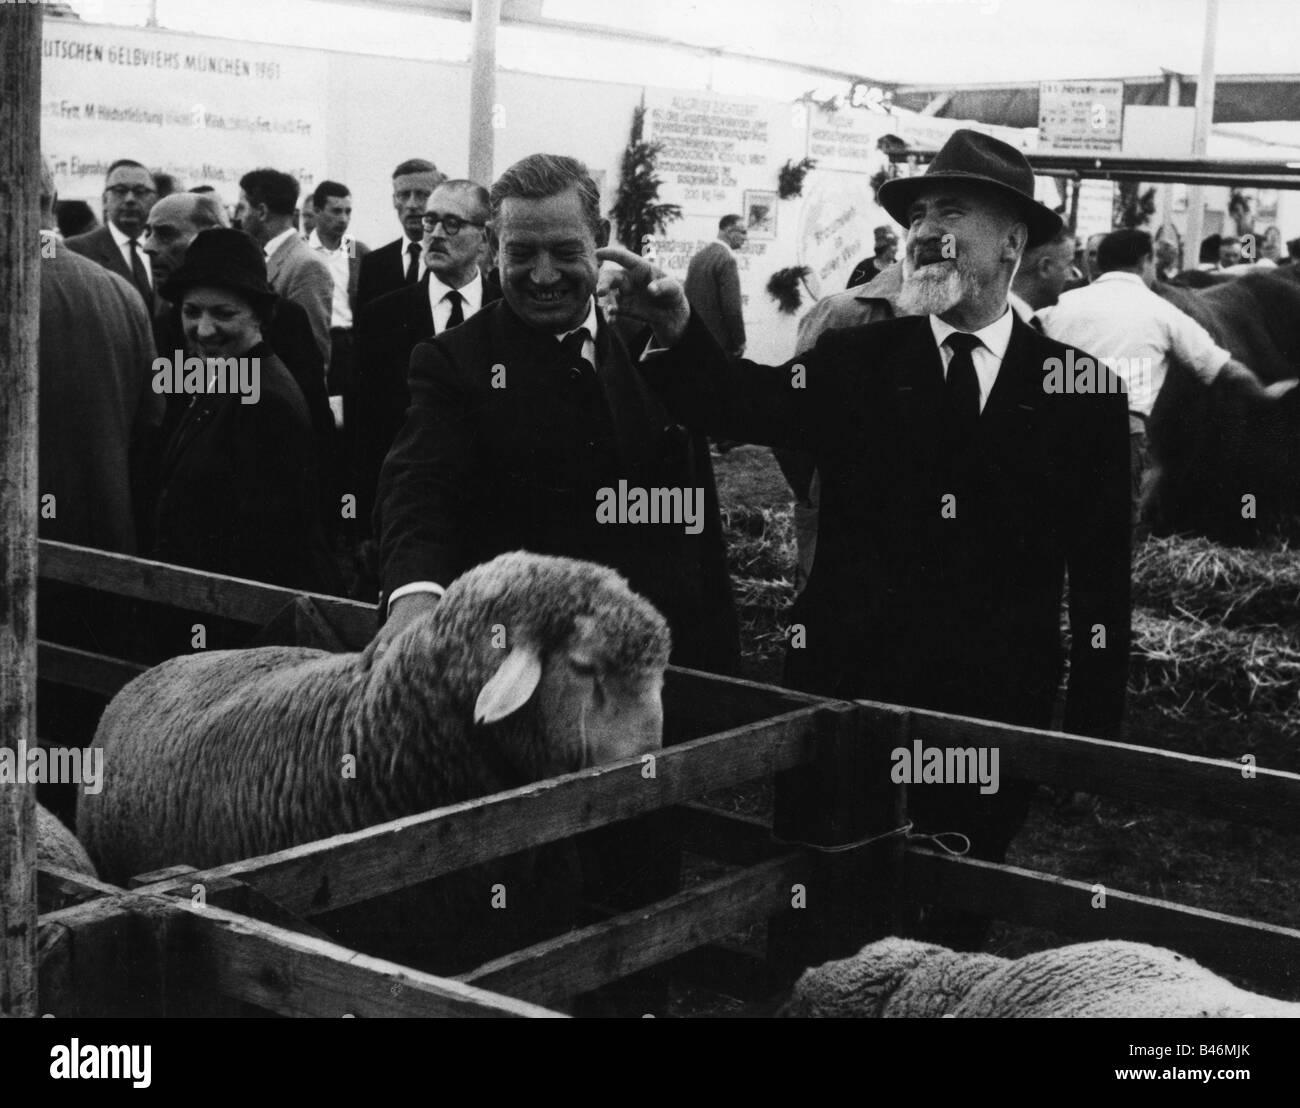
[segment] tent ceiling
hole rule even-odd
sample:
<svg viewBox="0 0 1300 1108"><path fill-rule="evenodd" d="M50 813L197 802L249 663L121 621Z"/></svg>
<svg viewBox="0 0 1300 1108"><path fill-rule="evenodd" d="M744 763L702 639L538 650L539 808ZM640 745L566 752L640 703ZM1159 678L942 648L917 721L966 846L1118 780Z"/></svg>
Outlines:
<svg viewBox="0 0 1300 1108"><path fill-rule="evenodd" d="M845 74L890 84L949 86L982 83L1008 84L1062 78L1111 78L1173 70L1190 75L1200 71L1204 0L1025 0L656 0L654 4L620 0L503 0L503 22L573 28L598 27L640 39L653 39L741 57L775 59L816 72ZM1221 73L1286 74L1296 70L1295 0L1221 0L1215 68ZM346 0L349 4L468 19L471 0Z"/></svg>

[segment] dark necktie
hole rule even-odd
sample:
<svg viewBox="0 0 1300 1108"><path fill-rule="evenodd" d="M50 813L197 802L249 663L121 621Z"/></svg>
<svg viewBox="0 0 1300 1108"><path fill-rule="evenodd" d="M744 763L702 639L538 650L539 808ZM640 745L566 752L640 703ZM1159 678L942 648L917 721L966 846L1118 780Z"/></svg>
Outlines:
<svg viewBox="0 0 1300 1108"><path fill-rule="evenodd" d="M953 353L947 368L944 409L946 434L949 445L955 452L967 446L978 425L979 415L979 385L972 355L973 348L982 344L974 335L962 332L952 332L944 342Z"/></svg>
<svg viewBox="0 0 1300 1108"><path fill-rule="evenodd" d="M144 299L146 304L152 308L153 302L152 290L147 272L139 254L138 240L130 237L129 242L131 261L131 266L134 283Z"/></svg>
<svg viewBox="0 0 1300 1108"><path fill-rule="evenodd" d="M451 303L451 311L444 330L457 326L465 321L463 306L463 296L458 290L451 290L443 298Z"/></svg>
<svg viewBox="0 0 1300 1108"><path fill-rule="evenodd" d="M590 335L586 328L579 328L560 341L561 358L562 364L567 371L571 382L589 387L597 382L595 367L584 356L583 348Z"/></svg>
<svg viewBox="0 0 1300 1108"><path fill-rule="evenodd" d="M1045 333L1044 330L1043 325L1039 317L1035 314L1029 319L1029 325L1040 333Z"/></svg>
<svg viewBox="0 0 1300 1108"><path fill-rule="evenodd" d="M419 260L421 249L421 244L417 242L411 242L406 249L409 256L409 260L406 272L405 281L408 285L417 283L419 268Z"/></svg>

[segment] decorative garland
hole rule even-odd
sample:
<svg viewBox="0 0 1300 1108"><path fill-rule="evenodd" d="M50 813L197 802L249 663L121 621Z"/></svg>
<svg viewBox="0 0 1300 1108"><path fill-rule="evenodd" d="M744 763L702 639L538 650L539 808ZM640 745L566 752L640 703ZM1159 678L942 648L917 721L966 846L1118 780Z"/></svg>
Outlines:
<svg viewBox="0 0 1300 1108"><path fill-rule="evenodd" d="M773 273L766 286L767 292L777 301L779 310L786 314L793 314L802 304L800 285L812 273L809 266L796 266L781 269Z"/></svg>
<svg viewBox="0 0 1300 1108"><path fill-rule="evenodd" d="M643 101L634 111L629 142L622 156L619 186L615 203L610 213L615 224L617 240L633 252L641 253L647 237L663 233L669 222L681 218L682 210L679 205L657 202L662 182L655 173L655 160L663 145L642 140L645 106Z"/></svg>
<svg viewBox="0 0 1300 1108"><path fill-rule="evenodd" d="M816 167L816 161L808 156L795 163L788 159L779 171L778 180L778 195L780 199L790 199L802 195L803 184L808 171Z"/></svg>

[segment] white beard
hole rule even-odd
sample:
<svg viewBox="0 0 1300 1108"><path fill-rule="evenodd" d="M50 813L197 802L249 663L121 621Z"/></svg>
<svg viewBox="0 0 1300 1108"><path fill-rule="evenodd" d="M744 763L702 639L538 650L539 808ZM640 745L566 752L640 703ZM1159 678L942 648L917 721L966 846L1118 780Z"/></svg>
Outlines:
<svg viewBox="0 0 1300 1108"><path fill-rule="evenodd" d="M971 283L957 259L947 259L916 268L910 258L905 257L903 263L903 284L897 301L900 312L907 315L941 315L959 304L970 289Z"/></svg>

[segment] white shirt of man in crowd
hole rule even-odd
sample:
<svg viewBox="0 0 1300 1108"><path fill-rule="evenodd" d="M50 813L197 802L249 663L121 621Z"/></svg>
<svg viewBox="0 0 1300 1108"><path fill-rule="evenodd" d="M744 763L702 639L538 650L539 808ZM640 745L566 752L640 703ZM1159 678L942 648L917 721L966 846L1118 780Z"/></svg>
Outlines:
<svg viewBox="0 0 1300 1108"><path fill-rule="evenodd" d="M352 312L349 294L350 272L350 259L354 251L352 238L347 232L352 210L352 199L350 195L344 196L333 195L325 198L324 206L317 212L313 206L313 228L307 238L308 247L322 256L330 271L333 282L333 293L331 305L331 328L350 329L353 325ZM328 228L327 233L331 237L337 236L338 247L331 249L321 238L322 225Z"/></svg>
<svg viewBox="0 0 1300 1108"><path fill-rule="evenodd" d="M1149 289L1154 277L1154 262L1148 255L1142 273L1114 270L1100 274L1090 285L1064 293L1055 307L1040 310L1038 314L1049 337L1083 350L1100 359L1125 381L1130 411L1149 417L1167 374L1171 356L1183 362L1207 385L1211 384L1231 357L1199 323Z"/></svg>
<svg viewBox="0 0 1300 1108"><path fill-rule="evenodd" d="M474 187L454 180L438 185L428 198L425 209L422 260L428 267L428 293L435 335L446 330L454 310L452 291L460 295L463 319L468 319L483 306L483 277L478 265L479 253L486 236L487 211L474 195ZM443 219L451 219L458 227L457 234L451 235Z"/></svg>

